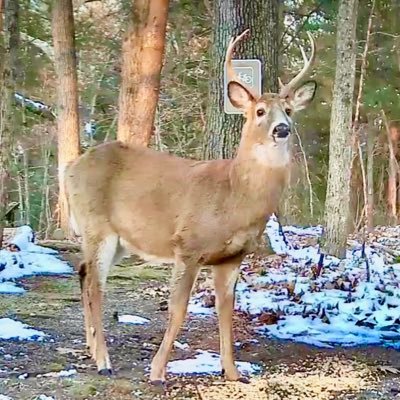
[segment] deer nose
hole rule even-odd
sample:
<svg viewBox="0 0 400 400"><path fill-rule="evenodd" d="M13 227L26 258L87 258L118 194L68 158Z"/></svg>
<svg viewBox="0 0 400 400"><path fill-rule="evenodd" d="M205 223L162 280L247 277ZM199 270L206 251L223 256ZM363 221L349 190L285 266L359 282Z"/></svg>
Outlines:
<svg viewBox="0 0 400 400"><path fill-rule="evenodd" d="M290 133L290 126L284 123L279 123L273 130L273 135L274 135L279 138L286 138Z"/></svg>

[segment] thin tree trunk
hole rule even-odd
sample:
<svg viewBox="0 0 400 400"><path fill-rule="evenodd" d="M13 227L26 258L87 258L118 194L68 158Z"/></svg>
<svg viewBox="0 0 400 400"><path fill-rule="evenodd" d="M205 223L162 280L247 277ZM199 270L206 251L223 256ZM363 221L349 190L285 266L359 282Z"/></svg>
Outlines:
<svg viewBox="0 0 400 400"><path fill-rule="evenodd" d="M155 114L159 96L160 76L164 52L169 0L134 0L132 6L132 13L127 32L122 45L122 79L119 100L118 139L123 141L148 146L153 132Z"/></svg>
<svg viewBox="0 0 400 400"><path fill-rule="evenodd" d="M18 225L22 225L24 223L25 219L25 207L24 194L22 186L22 179L21 175L19 158L20 155L15 152L14 153L14 167L17 172L15 178L16 183L17 187L18 198L19 210L19 214L18 219L16 222Z"/></svg>
<svg viewBox="0 0 400 400"><path fill-rule="evenodd" d="M368 212L370 212L370 206L368 203L369 196L368 195L367 180L362 149L360 143L360 135L364 132L365 134L365 129L361 129L360 116L360 111L362 99L364 83L367 71L367 59L371 35L372 29L372 25L374 14L376 1L373 0L371 6L368 23L366 39L362 56L361 68L359 82L358 92L357 96L353 126L353 135L358 151L359 158L362 177L363 187L364 213L365 220L364 222L364 226L368 225ZM367 130L365 137L368 144L369 130Z"/></svg>
<svg viewBox="0 0 400 400"><path fill-rule="evenodd" d="M400 71L400 37L398 34L398 26L400 15L400 4L398 0L392 0L391 2L392 16L392 32L395 36L394 41L394 54L397 65L398 70Z"/></svg>
<svg viewBox="0 0 400 400"><path fill-rule="evenodd" d="M30 197L29 186L29 166L28 153L26 149L23 149L23 162L24 184L24 188L25 210L25 221L24 219L25 224L30 225L31 219Z"/></svg>
<svg viewBox="0 0 400 400"><path fill-rule="evenodd" d="M46 211L47 207L47 190L49 178L49 166L50 152L45 143L42 143L42 154L44 161L44 168L42 186L42 192L40 212L39 225L39 232L45 231L46 222L49 223L47 220L47 215Z"/></svg>
<svg viewBox="0 0 400 400"><path fill-rule="evenodd" d="M68 208L65 195L63 180L64 171L68 163L77 158L80 152L77 78L74 25L72 0L54 0L52 11L52 31L55 60L55 66L57 77L57 108L58 150L59 212L60 226L66 236L72 236L69 224Z"/></svg>
<svg viewBox="0 0 400 400"><path fill-rule="evenodd" d="M397 207L397 180L399 169L396 156L397 150L398 136L396 126L392 129L388 121L384 110L380 110L385 127L387 135L389 151L389 166L388 189L388 199L389 211L390 219L392 224L398 224Z"/></svg>
<svg viewBox="0 0 400 400"><path fill-rule="evenodd" d="M208 159L219 158L228 158L232 157L239 142L243 119L242 115L229 115L224 113L223 107L224 95L223 91L225 51L231 37L243 32L246 28L250 28L250 37L238 44L235 58L256 58L261 60L263 68L263 91L278 92L278 50L279 40L278 36L279 6L279 0L214 0L214 17L211 56L212 62L209 89L209 106L207 112L207 125L204 146L204 158Z"/></svg>
<svg viewBox="0 0 400 400"><path fill-rule="evenodd" d="M3 31L3 27L4 11L4 0L0 0L0 33L1 35Z"/></svg>
<svg viewBox="0 0 400 400"><path fill-rule="evenodd" d="M330 125L329 166L329 171L325 209L326 228L325 251L338 257L344 257L346 247L348 231L348 221L350 197L350 188L352 149L351 139L352 109L354 90L356 55L356 29L358 0L340 0L339 7L337 29L337 40L336 69Z"/></svg>
<svg viewBox="0 0 400 400"><path fill-rule="evenodd" d="M7 209L9 188L10 184L10 168L11 163L10 156L12 152L12 130L14 117L11 107L15 84L17 64L17 59L19 43L19 28L18 24L19 12L19 0L5 0L0 3L0 10L4 12L4 30L0 30L3 41L0 37L0 43L4 44L0 51L0 247L1 249L3 238L3 230L6 224L5 215ZM3 28L3 12L0 13L0 27Z"/></svg>
<svg viewBox="0 0 400 400"><path fill-rule="evenodd" d="M367 207L366 216L367 230L370 231L373 229L374 223L374 160L375 136L375 132L372 123L369 123L368 127L367 136Z"/></svg>

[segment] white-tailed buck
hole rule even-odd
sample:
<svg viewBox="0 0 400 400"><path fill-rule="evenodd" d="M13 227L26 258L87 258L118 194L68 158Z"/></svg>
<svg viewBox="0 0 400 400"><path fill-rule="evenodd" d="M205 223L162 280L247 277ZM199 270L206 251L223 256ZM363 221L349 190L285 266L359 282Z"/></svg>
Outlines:
<svg viewBox="0 0 400 400"><path fill-rule="evenodd" d="M111 366L103 332L102 305L107 276L111 267L127 254L135 254L150 261L174 263L169 308L169 321L162 343L151 364L150 380L154 383L164 382L167 362L174 342L186 314L190 294L201 266L212 266L219 319L220 347L222 370L229 381L242 379L234 363L232 321L235 287L242 259L254 249L265 228L268 217L277 209L287 178L290 160L289 141L292 114L305 108L315 96L316 84L313 80L300 86L299 82L310 69L315 57L315 44L310 34L312 52L309 60L301 48L305 63L303 69L289 84L281 85L280 94L265 93L259 98L235 76L231 61L233 50L238 41L242 39L246 31L229 43L226 55L226 64L229 78L228 93L233 105L242 110L246 119L236 157L232 159L205 161L195 161L116 141L93 147L66 168L65 182L73 227L82 237L83 261L80 266L80 273L87 344L101 374L111 374Z"/></svg>

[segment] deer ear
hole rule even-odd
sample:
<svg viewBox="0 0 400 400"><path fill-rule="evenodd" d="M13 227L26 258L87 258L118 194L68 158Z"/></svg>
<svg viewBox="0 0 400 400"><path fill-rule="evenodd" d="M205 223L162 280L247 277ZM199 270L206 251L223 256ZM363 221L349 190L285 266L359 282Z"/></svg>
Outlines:
<svg viewBox="0 0 400 400"><path fill-rule="evenodd" d="M308 81L301 86L295 90L291 103L294 111L298 111L303 109L307 107L314 97L316 92L317 84L315 81Z"/></svg>
<svg viewBox="0 0 400 400"><path fill-rule="evenodd" d="M255 100L251 93L243 86L239 83L235 81L231 81L228 85L228 96L230 100L234 107L244 110L248 108Z"/></svg>

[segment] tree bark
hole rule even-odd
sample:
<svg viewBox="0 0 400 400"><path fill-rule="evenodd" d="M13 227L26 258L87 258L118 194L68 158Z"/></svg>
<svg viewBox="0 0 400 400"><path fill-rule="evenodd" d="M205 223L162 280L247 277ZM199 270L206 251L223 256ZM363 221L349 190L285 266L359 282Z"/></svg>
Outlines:
<svg viewBox="0 0 400 400"><path fill-rule="evenodd" d="M133 0L132 11L127 32L122 45L122 79L119 100L118 139L123 141L147 146L152 136L156 109L159 95L160 77L164 52L169 0Z"/></svg>
<svg viewBox="0 0 400 400"><path fill-rule="evenodd" d="M55 61L55 67L57 78L57 117L58 139L58 163L59 185L59 220L60 226L66 236L72 236L69 224L69 218L63 182L63 176L65 168L67 164L78 157L80 152L79 131L78 99L74 25L72 0L54 0L52 11L52 31Z"/></svg>
<svg viewBox="0 0 400 400"><path fill-rule="evenodd" d="M257 58L262 62L263 74L263 91L278 92L278 51L279 39L278 35L279 7L279 0L214 0L214 17L211 56L211 72L209 88L209 105L207 115L207 123L204 147L204 158L208 159L219 158L231 158L234 154L240 139L240 135L243 123L243 116L225 114L223 108L224 96L223 89L225 52L230 38L243 32L246 28L250 28L250 38L239 43L234 58Z"/></svg>
<svg viewBox="0 0 400 400"><path fill-rule="evenodd" d="M336 69L330 125L329 164L329 170L325 210L326 228L325 251L338 257L344 257L345 253L348 231L348 221L350 197L350 186L352 151L351 135L352 129L352 110L354 90L356 55L356 29L358 0L340 0L337 21L337 40Z"/></svg>
<svg viewBox="0 0 400 400"><path fill-rule="evenodd" d="M17 58L19 43L19 0L6 0L1 2L0 7L1 12L0 17L0 27L3 28L3 9L4 11L4 32L1 28L0 32L3 37L0 53L0 155L0 247L1 249L3 238L3 230L6 224L6 213L8 202L8 197L10 182L10 155L12 152L12 131L14 115L11 107L15 85L17 62Z"/></svg>

